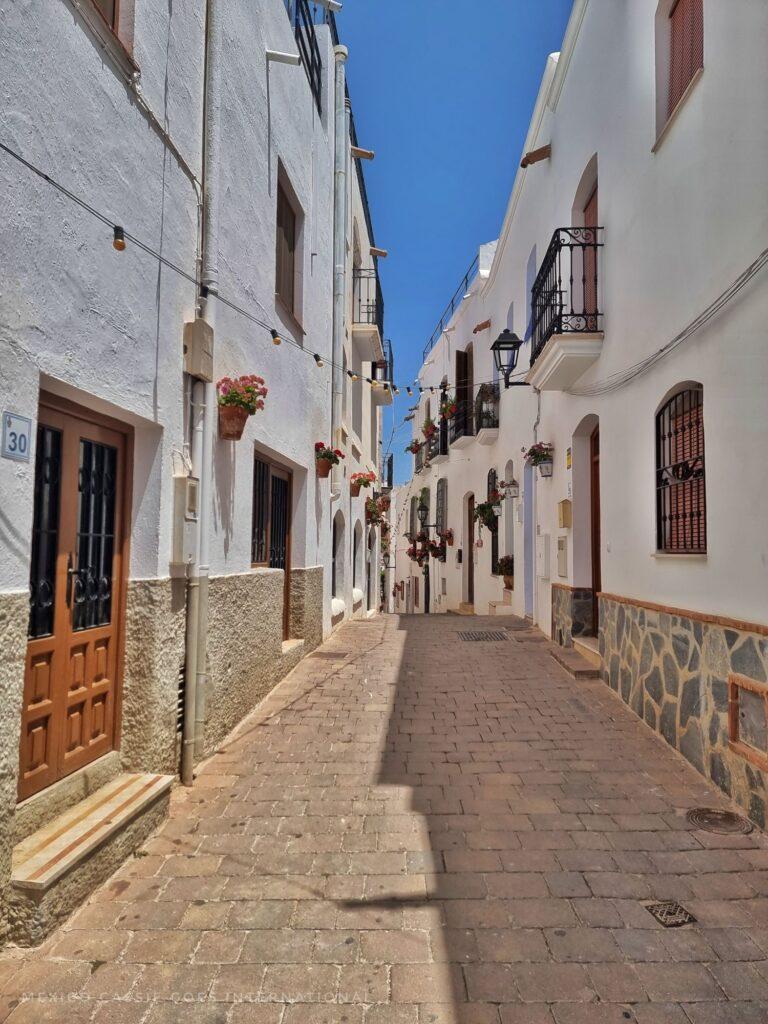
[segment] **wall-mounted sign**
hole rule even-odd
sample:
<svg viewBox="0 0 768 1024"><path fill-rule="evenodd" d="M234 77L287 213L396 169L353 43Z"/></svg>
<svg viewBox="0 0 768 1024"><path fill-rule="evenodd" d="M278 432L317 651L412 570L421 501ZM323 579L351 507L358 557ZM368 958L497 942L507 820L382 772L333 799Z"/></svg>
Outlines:
<svg viewBox="0 0 768 1024"><path fill-rule="evenodd" d="M30 460L32 420L28 418L4 411L2 415L2 457L16 461L26 462Z"/></svg>
<svg viewBox="0 0 768 1024"><path fill-rule="evenodd" d="M572 449L569 447L566 452L566 466L567 470L571 470L572 466Z"/></svg>

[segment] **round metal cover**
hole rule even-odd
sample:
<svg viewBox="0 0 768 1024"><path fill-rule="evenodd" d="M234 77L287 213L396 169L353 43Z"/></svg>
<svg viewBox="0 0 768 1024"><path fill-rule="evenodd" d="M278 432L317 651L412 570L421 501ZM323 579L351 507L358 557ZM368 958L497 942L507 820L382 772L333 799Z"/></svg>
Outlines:
<svg viewBox="0 0 768 1024"><path fill-rule="evenodd" d="M754 827L753 823L746 818L731 811L712 808L695 808L687 812L687 820L697 828L708 832L725 835L734 834L748 834L752 832Z"/></svg>

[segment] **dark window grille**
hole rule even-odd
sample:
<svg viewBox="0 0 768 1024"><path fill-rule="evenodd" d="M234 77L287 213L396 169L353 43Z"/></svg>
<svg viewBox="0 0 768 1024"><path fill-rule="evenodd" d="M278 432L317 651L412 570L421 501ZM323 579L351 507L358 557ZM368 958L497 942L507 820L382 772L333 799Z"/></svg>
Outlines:
<svg viewBox="0 0 768 1024"><path fill-rule="evenodd" d="M478 390L475 405L475 422L477 430L486 429L495 429L499 427L499 383L484 383Z"/></svg>
<svg viewBox="0 0 768 1024"><path fill-rule="evenodd" d="M287 554L289 530L290 500L290 482L283 477L273 474L271 480L270 525L269 563L270 567L285 570L287 566Z"/></svg>
<svg viewBox="0 0 768 1024"><path fill-rule="evenodd" d="M308 0L293 0L294 12L294 29L298 47L302 61L318 111L322 113L322 61L316 34L314 21Z"/></svg>
<svg viewBox="0 0 768 1024"><path fill-rule="evenodd" d="M332 597L337 597L337 583L338 531L336 519L334 518L332 525L332 589Z"/></svg>
<svg viewBox="0 0 768 1024"><path fill-rule="evenodd" d="M439 532L444 532L447 527L447 481L444 477L437 482L436 497L436 527Z"/></svg>
<svg viewBox="0 0 768 1024"><path fill-rule="evenodd" d="M602 330L603 315L599 307L599 266L598 253L603 246L602 237L603 229L599 227L570 227L556 229L531 291L532 313L532 339L531 366L553 334L594 333Z"/></svg>
<svg viewBox="0 0 768 1024"><path fill-rule="evenodd" d="M253 565L266 565L268 560L269 487L270 472L268 463L256 458L254 462L253 507L252 560Z"/></svg>
<svg viewBox="0 0 768 1024"><path fill-rule="evenodd" d="M353 273L353 323L376 326L382 339L384 334L384 309L383 296L378 273L375 268L354 268Z"/></svg>
<svg viewBox="0 0 768 1024"><path fill-rule="evenodd" d="M358 587L358 566L360 542L360 533L356 529L353 536L353 587Z"/></svg>
<svg viewBox="0 0 768 1024"><path fill-rule="evenodd" d="M450 422L449 434L451 443L462 437L469 437L474 436L475 432L474 413L474 406L472 401L468 400L461 400L457 402L457 410Z"/></svg>
<svg viewBox="0 0 768 1024"><path fill-rule="evenodd" d="M80 445L78 485L78 526L76 540L76 565L73 578L73 630L78 631L108 624L111 619L112 588L115 527L117 471L117 450L113 447L81 439Z"/></svg>
<svg viewBox="0 0 768 1024"><path fill-rule="evenodd" d="M33 526L30 572L30 615L28 633L30 639L52 635L55 609L55 576L59 523L61 455L61 432L45 426L39 426L37 435L35 470Z"/></svg>
<svg viewBox="0 0 768 1024"><path fill-rule="evenodd" d="M659 551L691 553L702 553L706 551L706 504L703 406L703 392L701 388L690 388L676 394L662 407L656 418L657 547Z"/></svg>
<svg viewBox="0 0 768 1024"><path fill-rule="evenodd" d="M494 575L498 575L499 551L499 518L496 516L492 526L488 526L491 538L491 570ZM498 476L495 469L491 469L488 474L487 479L487 500L490 500L492 494L498 490Z"/></svg>
<svg viewBox="0 0 768 1024"><path fill-rule="evenodd" d="M393 486L394 460L394 456L391 452L385 459L383 476L384 480L383 487L386 489L391 490Z"/></svg>

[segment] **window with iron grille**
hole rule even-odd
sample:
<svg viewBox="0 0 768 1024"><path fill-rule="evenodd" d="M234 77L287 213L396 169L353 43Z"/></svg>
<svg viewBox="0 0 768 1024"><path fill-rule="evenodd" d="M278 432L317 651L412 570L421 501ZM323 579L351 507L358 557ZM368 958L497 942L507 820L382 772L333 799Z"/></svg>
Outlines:
<svg viewBox="0 0 768 1024"><path fill-rule="evenodd" d="M495 518L493 526L488 528L491 535L491 570L494 575L498 575L499 551L499 532L498 527L499 519ZM495 469L491 469L488 474L487 479L487 499L490 500L491 495L498 491L498 476Z"/></svg>
<svg viewBox="0 0 768 1024"><path fill-rule="evenodd" d="M409 536L413 541L419 532L419 527L417 515L418 499L417 497L412 497L411 499L409 519Z"/></svg>
<svg viewBox="0 0 768 1024"><path fill-rule="evenodd" d="M706 508L703 394L701 387L693 386L680 391L667 401L658 413L656 419L657 547L660 552L685 553L706 553Z"/></svg>
<svg viewBox="0 0 768 1024"><path fill-rule="evenodd" d="M438 532L444 532L447 528L447 481L444 477L437 482L436 495L436 519L435 517L436 527Z"/></svg>
<svg viewBox="0 0 768 1024"><path fill-rule="evenodd" d="M668 115L672 113L678 104L697 71L703 67L703 0L677 0L670 13L670 55L669 66Z"/></svg>

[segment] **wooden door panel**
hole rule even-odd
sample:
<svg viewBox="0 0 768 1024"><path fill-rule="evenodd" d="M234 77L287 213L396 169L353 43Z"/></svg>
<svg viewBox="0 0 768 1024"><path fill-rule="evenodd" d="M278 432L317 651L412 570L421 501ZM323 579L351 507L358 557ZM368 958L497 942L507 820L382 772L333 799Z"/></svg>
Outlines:
<svg viewBox="0 0 768 1024"><path fill-rule="evenodd" d="M62 411L41 406L36 475L31 582L31 615L20 755L19 798L23 799L107 752L114 747L123 564L122 529L126 440L119 432Z"/></svg>

